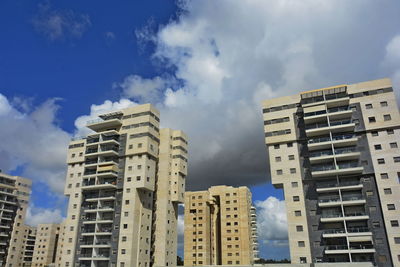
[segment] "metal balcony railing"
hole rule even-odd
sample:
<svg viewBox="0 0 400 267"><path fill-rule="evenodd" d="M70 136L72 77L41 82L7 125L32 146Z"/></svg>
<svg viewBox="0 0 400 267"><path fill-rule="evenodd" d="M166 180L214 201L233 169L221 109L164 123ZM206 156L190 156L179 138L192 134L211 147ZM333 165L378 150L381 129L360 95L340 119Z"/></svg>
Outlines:
<svg viewBox="0 0 400 267"><path fill-rule="evenodd" d="M328 250L347 250L348 248L348 246L346 245L329 245L325 246L325 249Z"/></svg>
<svg viewBox="0 0 400 267"><path fill-rule="evenodd" d="M325 229L327 230L323 230L323 234L333 234L344 233L346 232L345 229Z"/></svg>
<svg viewBox="0 0 400 267"><path fill-rule="evenodd" d="M308 125L306 125L305 129L307 130L321 128L328 127L328 123L326 122L319 122L321 123L316 123Z"/></svg>
<svg viewBox="0 0 400 267"><path fill-rule="evenodd" d="M338 135L332 136L332 140L336 141L338 140L342 140L354 138L357 136L353 134L341 134L343 135Z"/></svg>
<svg viewBox="0 0 400 267"><path fill-rule="evenodd" d="M331 141L330 137L329 136L327 137L321 137L313 138L308 140L308 144L311 144L318 143Z"/></svg>
<svg viewBox="0 0 400 267"><path fill-rule="evenodd" d="M362 195L343 195L342 198L343 201L351 201L358 200L362 200L364 199Z"/></svg>
<svg viewBox="0 0 400 267"><path fill-rule="evenodd" d="M342 217L344 216L340 213L323 213L322 215L321 213L321 218L335 218Z"/></svg>
<svg viewBox="0 0 400 267"><path fill-rule="evenodd" d="M338 107L330 108L328 109L328 113L332 113L344 111L350 110L349 106L340 106L342 107Z"/></svg>
<svg viewBox="0 0 400 267"><path fill-rule="evenodd" d="M352 233L370 232L371 230L367 227L354 227L352 228L347 228L347 232Z"/></svg>
<svg viewBox="0 0 400 267"><path fill-rule="evenodd" d="M344 186L359 185L360 183L360 181L345 181L343 182L337 183L333 182L327 183L319 183L317 184L317 188L322 188L339 187Z"/></svg>
<svg viewBox="0 0 400 267"><path fill-rule="evenodd" d="M310 158L317 157L326 156L333 155L333 151L331 150L325 150L327 151L322 151L314 152L310 153Z"/></svg>
<svg viewBox="0 0 400 267"><path fill-rule="evenodd" d="M346 163L339 163L338 165L338 169L342 169L353 168L359 167L359 166L358 162L348 162Z"/></svg>

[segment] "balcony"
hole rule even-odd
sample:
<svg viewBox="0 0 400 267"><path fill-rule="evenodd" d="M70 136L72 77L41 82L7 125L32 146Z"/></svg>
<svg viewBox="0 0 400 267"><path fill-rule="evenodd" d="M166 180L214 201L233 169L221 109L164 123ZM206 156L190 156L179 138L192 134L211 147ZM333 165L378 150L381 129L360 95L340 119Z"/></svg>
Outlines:
<svg viewBox="0 0 400 267"><path fill-rule="evenodd" d="M324 250L325 254L335 254L362 253L375 253L375 250L372 244L354 245L350 244L350 246L344 245L330 245L326 246Z"/></svg>
<svg viewBox="0 0 400 267"><path fill-rule="evenodd" d="M359 212L355 213L345 213L345 214L344 218L343 215L340 213L333 213L321 214L321 219L320 217L321 222L341 222L345 220L347 221L362 220L367 220L370 218L369 217L366 213L362 212Z"/></svg>
<svg viewBox="0 0 400 267"><path fill-rule="evenodd" d="M362 195L347 195L343 196L341 200L339 197L340 196L328 198L322 198L318 200L318 206L321 207L328 207L337 206L341 205L346 206L356 205L365 204L366 202Z"/></svg>
<svg viewBox="0 0 400 267"><path fill-rule="evenodd" d="M339 135L334 135L331 140L330 136L326 136L311 138L308 141L308 147L309 151L327 149L331 148L332 143L336 149L336 147L350 146L353 146L357 144L358 139L356 135L352 134L343 134Z"/></svg>
<svg viewBox="0 0 400 267"><path fill-rule="evenodd" d="M317 187L316 191L321 193L323 192L338 191L339 189L344 190L358 189L362 189L363 188L363 184L359 183L361 182L357 180L358 181L351 181L345 182L345 181L338 183L333 182L327 183L321 183L317 185Z"/></svg>
<svg viewBox="0 0 400 267"><path fill-rule="evenodd" d="M82 190L89 190L108 189L115 189L117 188L115 179L108 180L104 181L99 181L89 180L91 181L84 180L82 184Z"/></svg>
<svg viewBox="0 0 400 267"><path fill-rule="evenodd" d="M109 129L118 128L122 126L122 123L120 119L118 118L112 118L104 120L105 119L100 118L99 119L88 121L86 126L90 129L96 132L100 132L101 130L105 130Z"/></svg>
<svg viewBox="0 0 400 267"><path fill-rule="evenodd" d="M339 163L335 168L335 165L333 164L316 165L311 167L312 176L316 178L337 175L342 175L361 174L363 171L363 167L359 166L357 162L347 162L343 163Z"/></svg>

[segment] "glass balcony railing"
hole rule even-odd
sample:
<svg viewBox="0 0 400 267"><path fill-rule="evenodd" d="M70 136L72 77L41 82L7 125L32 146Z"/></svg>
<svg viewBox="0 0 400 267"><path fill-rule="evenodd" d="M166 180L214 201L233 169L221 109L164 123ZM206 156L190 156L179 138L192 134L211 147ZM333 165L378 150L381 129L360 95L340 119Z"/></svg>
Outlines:
<svg viewBox="0 0 400 267"><path fill-rule="evenodd" d="M347 250L348 248L348 246L346 245L329 245L325 246L325 249L328 250Z"/></svg>
<svg viewBox="0 0 400 267"><path fill-rule="evenodd" d="M330 126L335 126L344 125L352 123L352 121L350 120L342 120L340 121L332 121L330 122Z"/></svg>
<svg viewBox="0 0 400 267"><path fill-rule="evenodd" d="M330 198L322 198L318 199L319 204L320 203L324 203L337 202L341 201L339 197L332 197Z"/></svg>
<svg viewBox="0 0 400 267"><path fill-rule="evenodd" d="M321 183L317 184L317 188L322 188L339 187L344 186L359 185L360 183L360 181L344 181L339 183L333 182Z"/></svg>
<svg viewBox="0 0 400 267"><path fill-rule="evenodd" d="M343 201L349 201L362 200L364 199L362 195L343 195L342 198Z"/></svg>
<svg viewBox="0 0 400 267"><path fill-rule="evenodd" d="M371 244L350 244L350 248L351 250L356 249L372 249L375 247Z"/></svg>
<svg viewBox="0 0 400 267"><path fill-rule="evenodd" d="M324 231L323 229L323 234L333 234L344 233L346 232L345 229L325 229Z"/></svg>
<svg viewBox="0 0 400 267"><path fill-rule="evenodd" d="M324 151L311 152L310 154L310 158L317 157L326 156L333 155L333 154L332 150L326 150Z"/></svg>
<svg viewBox="0 0 400 267"><path fill-rule="evenodd" d="M348 217L364 216L368 215L364 212L352 212L350 213L345 213L345 216Z"/></svg>
<svg viewBox="0 0 400 267"><path fill-rule="evenodd" d="M320 110L322 111L310 112L306 113L305 112L304 117L306 117L321 115L326 114L326 110Z"/></svg>
<svg viewBox="0 0 400 267"><path fill-rule="evenodd" d="M327 137L323 137L313 138L308 140L308 144L311 144L318 143L331 141L331 139L328 135Z"/></svg>
<svg viewBox="0 0 400 267"><path fill-rule="evenodd" d="M339 163L338 165L338 169L344 169L353 168L360 167L358 163L359 162L347 162L345 163Z"/></svg>
<svg viewBox="0 0 400 267"><path fill-rule="evenodd" d="M321 128L328 127L328 123L326 122L319 122L321 123L316 123L308 125L306 125L305 129L307 130Z"/></svg>
<svg viewBox="0 0 400 267"><path fill-rule="evenodd" d="M337 218L342 217L344 216L340 213L322 213L321 216L321 218Z"/></svg>
<svg viewBox="0 0 400 267"><path fill-rule="evenodd" d="M344 134L342 135L336 135L332 137L332 140L336 141L339 140L344 140L354 138L357 136L353 134Z"/></svg>
<svg viewBox="0 0 400 267"><path fill-rule="evenodd" d="M350 110L351 109L347 106L342 106L340 107L330 108L328 109L328 113L332 113L344 111Z"/></svg>
<svg viewBox="0 0 400 267"><path fill-rule="evenodd" d="M341 154L352 153L357 152L356 148L354 147L350 148L341 148L335 149L335 154L339 155Z"/></svg>
<svg viewBox="0 0 400 267"><path fill-rule="evenodd" d="M333 165L315 165L317 166L312 166L311 169L312 172L319 171L324 171L335 170L335 166Z"/></svg>
<svg viewBox="0 0 400 267"><path fill-rule="evenodd" d="M368 232L372 231L367 227L355 227L351 228L347 228L347 232L350 233L355 233Z"/></svg>

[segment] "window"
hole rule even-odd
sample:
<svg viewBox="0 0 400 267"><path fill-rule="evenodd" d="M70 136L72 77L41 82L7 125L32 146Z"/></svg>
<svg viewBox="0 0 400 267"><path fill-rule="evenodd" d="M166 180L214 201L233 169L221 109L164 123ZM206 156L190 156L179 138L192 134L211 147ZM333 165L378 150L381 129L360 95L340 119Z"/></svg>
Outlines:
<svg viewBox="0 0 400 267"><path fill-rule="evenodd" d="M392 194L392 192L391 188L385 188L384 190L384 194L389 195L387 194Z"/></svg>
<svg viewBox="0 0 400 267"><path fill-rule="evenodd" d="M303 226L301 225L297 225L296 228L297 233L298 232L302 232L303 230Z"/></svg>
<svg viewBox="0 0 400 267"><path fill-rule="evenodd" d="M378 136L378 134L379 136L378 131L372 131L371 134L373 136Z"/></svg>
<svg viewBox="0 0 400 267"><path fill-rule="evenodd" d="M276 174L278 175L282 175L283 173L284 172L280 169L278 170L276 170Z"/></svg>
<svg viewBox="0 0 400 267"><path fill-rule="evenodd" d="M397 142L393 142L391 143L390 144L390 148L398 148Z"/></svg>
<svg viewBox="0 0 400 267"><path fill-rule="evenodd" d="M395 210L395 205L393 204L387 204L388 211L389 210Z"/></svg>
<svg viewBox="0 0 400 267"><path fill-rule="evenodd" d="M296 168L290 168L290 173L292 174L296 173Z"/></svg>
<svg viewBox="0 0 400 267"><path fill-rule="evenodd" d="M299 196L293 196L293 201L298 202L299 200Z"/></svg>
<svg viewBox="0 0 400 267"><path fill-rule="evenodd" d="M291 183L292 187L298 187L298 182L293 182Z"/></svg>
<svg viewBox="0 0 400 267"><path fill-rule="evenodd" d="M376 206L370 206L369 209L370 212L376 212Z"/></svg>
<svg viewBox="0 0 400 267"><path fill-rule="evenodd" d="M388 135L394 134L394 130L392 129L388 129L387 132Z"/></svg>
<svg viewBox="0 0 400 267"><path fill-rule="evenodd" d="M294 160L295 159L294 155L289 155L288 158L290 160Z"/></svg>
<svg viewBox="0 0 400 267"><path fill-rule="evenodd" d="M298 217L299 216L301 216L301 212L302 211L298 210L294 212L296 214L294 215Z"/></svg>
<svg viewBox="0 0 400 267"><path fill-rule="evenodd" d="M307 263L307 261L306 257L300 257L300 263Z"/></svg>
<svg viewBox="0 0 400 267"><path fill-rule="evenodd" d="M380 158L376 161L378 161L378 164L385 164L385 160L382 158Z"/></svg>
<svg viewBox="0 0 400 267"><path fill-rule="evenodd" d="M383 107L389 106L388 105L387 101L382 101L381 103L380 101L380 106Z"/></svg>
<svg viewBox="0 0 400 267"><path fill-rule="evenodd" d="M293 147L293 143L292 142L288 142L290 143L287 143L287 147Z"/></svg>
<svg viewBox="0 0 400 267"><path fill-rule="evenodd" d="M128 146L128 149L133 149L133 145L132 144Z"/></svg>
<svg viewBox="0 0 400 267"><path fill-rule="evenodd" d="M370 117L368 118L369 122L370 123L375 123L376 121L375 117Z"/></svg>
<svg viewBox="0 0 400 267"><path fill-rule="evenodd" d="M136 181L140 181L141 180L141 176L137 176L136 179Z"/></svg>
<svg viewBox="0 0 400 267"><path fill-rule="evenodd" d="M382 179L388 179L388 173L382 173L380 174L381 178Z"/></svg>
<svg viewBox="0 0 400 267"><path fill-rule="evenodd" d="M298 241L298 247L305 247L305 242L303 241Z"/></svg>
<svg viewBox="0 0 400 267"><path fill-rule="evenodd" d="M277 162L281 162L281 157L279 156L277 157L275 157L275 161Z"/></svg>
<svg viewBox="0 0 400 267"><path fill-rule="evenodd" d="M396 157L393 158L393 159L395 163L396 163L400 162L400 156Z"/></svg>
<svg viewBox="0 0 400 267"><path fill-rule="evenodd" d="M123 228L126 229L128 228L128 224L123 224Z"/></svg>
<svg viewBox="0 0 400 267"><path fill-rule="evenodd" d="M391 119L391 115L390 114L386 114L382 117L384 117L384 121L390 121Z"/></svg>
<svg viewBox="0 0 400 267"><path fill-rule="evenodd" d="M394 240L395 244L400 244L400 237L394 237Z"/></svg>
<svg viewBox="0 0 400 267"><path fill-rule="evenodd" d="M279 144L275 144L274 147L274 149L279 149L280 147L280 145Z"/></svg>
<svg viewBox="0 0 400 267"><path fill-rule="evenodd" d="M367 104L365 105L366 109L372 109L373 107L373 105L371 104Z"/></svg>
<svg viewBox="0 0 400 267"><path fill-rule="evenodd" d="M399 227L399 223L398 220L391 220L390 222L392 227Z"/></svg>
<svg viewBox="0 0 400 267"><path fill-rule="evenodd" d="M374 146L375 150L381 150L382 148L383 147L379 144L375 145Z"/></svg>

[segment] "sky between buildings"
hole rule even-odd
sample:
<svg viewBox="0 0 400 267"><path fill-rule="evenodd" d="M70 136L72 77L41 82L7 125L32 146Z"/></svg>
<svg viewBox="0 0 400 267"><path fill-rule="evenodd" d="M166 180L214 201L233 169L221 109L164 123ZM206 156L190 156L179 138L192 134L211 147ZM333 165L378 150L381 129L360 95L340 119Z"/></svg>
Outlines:
<svg viewBox="0 0 400 267"><path fill-rule="evenodd" d="M261 256L265 258L288 258L286 222L282 191L274 189L270 183L263 133L261 101L268 98L297 93L304 90L387 77L393 78L395 92L399 95L400 81L400 1L349 0L322 0L184 1L37 1L5 0L0 2L0 167L3 171L28 177L34 180L32 200L28 214L28 222L33 225L43 222L59 222L65 215L66 201L62 194L66 168L65 162L67 145L71 137L86 135L85 122L102 113L142 103L152 102L161 112L161 124L186 131L190 140L190 157L187 190L205 189L212 185L224 184L236 186L245 185L251 188L258 213Z"/></svg>

